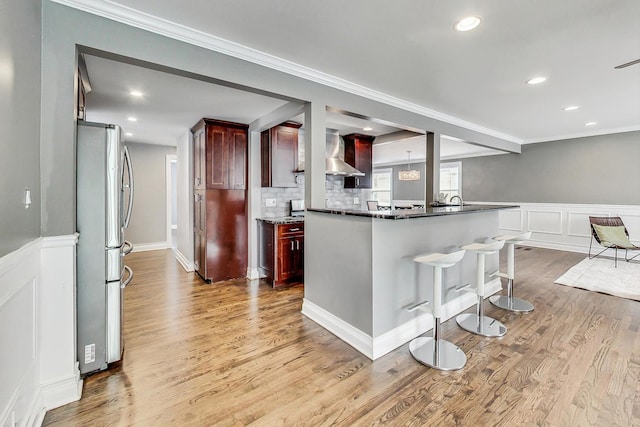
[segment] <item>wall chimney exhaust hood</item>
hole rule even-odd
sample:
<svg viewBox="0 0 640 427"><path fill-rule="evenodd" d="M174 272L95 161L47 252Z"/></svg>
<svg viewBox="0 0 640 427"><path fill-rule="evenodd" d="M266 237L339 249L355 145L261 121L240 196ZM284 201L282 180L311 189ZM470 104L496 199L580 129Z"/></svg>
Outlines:
<svg viewBox="0 0 640 427"><path fill-rule="evenodd" d="M347 163L340 158L344 156L344 143L337 130L327 129L326 134L326 175L347 176L364 176L365 174Z"/></svg>

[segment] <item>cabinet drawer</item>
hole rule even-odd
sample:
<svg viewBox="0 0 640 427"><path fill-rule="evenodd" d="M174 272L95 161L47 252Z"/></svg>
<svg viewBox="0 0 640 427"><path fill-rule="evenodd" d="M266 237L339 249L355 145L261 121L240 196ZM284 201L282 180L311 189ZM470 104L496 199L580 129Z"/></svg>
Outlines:
<svg viewBox="0 0 640 427"><path fill-rule="evenodd" d="M304 223L300 222L301 223L285 224L278 224L278 237L290 236L295 235L300 235L304 234Z"/></svg>

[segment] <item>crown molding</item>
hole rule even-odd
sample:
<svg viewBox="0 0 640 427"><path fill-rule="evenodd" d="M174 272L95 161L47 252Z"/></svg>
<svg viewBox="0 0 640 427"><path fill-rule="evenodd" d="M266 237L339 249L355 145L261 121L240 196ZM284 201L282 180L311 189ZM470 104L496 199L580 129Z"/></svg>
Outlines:
<svg viewBox="0 0 640 427"><path fill-rule="evenodd" d="M470 130L511 142L520 144L524 141L519 138L454 117L352 82L234 42L161 18L140 11L109 0L50 0L50 1L157 34L266 67L327 86L411 112Z"/></svg>
<svg viewBox="0 0 640 427"><path fill-rule="evenodd" d="M568 134L561 135L536 139L537 138L528 139L524 140L521 144L529 144L545 142L566 140L571 139L582 138L594 136L605 135L629 132L640 131L640 125L635 125L637 126L632 126L616 128L603 129L595 131L587 131L578 133Z"/></svg>

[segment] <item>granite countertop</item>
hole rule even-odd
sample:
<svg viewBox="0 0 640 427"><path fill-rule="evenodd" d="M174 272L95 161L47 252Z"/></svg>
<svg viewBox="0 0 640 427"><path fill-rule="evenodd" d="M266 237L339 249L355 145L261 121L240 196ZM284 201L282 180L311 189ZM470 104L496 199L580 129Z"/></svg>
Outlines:
<svg viewBox="0 0 640 427"><path fill-rule="evenodd" d="M258 220L271 224L283 224L304 223L304 216L286 216L284 217L274 217L258 218Z"/></svg>
<svg viewBox="0 0 640 427"><path fill-rule="evenodd" d="M462 206L455 205L430 207L417 209L400 209L381 211L351 210L341 209L331 209L307 208L308 211L339 215L344 215L397 220L402 219L422 218L426 217L475 213L487 211L514 208L518 208L518 205L493 205L471 204L466 204Z"/></svg>

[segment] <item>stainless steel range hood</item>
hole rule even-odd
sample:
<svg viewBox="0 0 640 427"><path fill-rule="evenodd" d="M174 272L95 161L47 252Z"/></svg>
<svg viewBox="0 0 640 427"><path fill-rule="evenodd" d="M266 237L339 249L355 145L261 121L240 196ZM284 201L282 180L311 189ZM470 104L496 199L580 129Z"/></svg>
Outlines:
<svg viewBox="0 0 640 427"><path fill-rule="evenodd" d="M365 174L347 163L339 157L344 155L344 143L337 130L327 129L326 136L326 175L349 176L364 176Z"/></svg>

